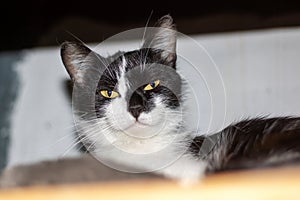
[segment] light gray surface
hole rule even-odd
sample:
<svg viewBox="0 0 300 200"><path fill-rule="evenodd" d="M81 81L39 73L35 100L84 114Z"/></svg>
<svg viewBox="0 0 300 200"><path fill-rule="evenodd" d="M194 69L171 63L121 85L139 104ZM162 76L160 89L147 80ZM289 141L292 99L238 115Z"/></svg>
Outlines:
<svg viewBox="0 0 300 200"><path fill-rule="evenodd" d="M65 81L68 77L59 58L59 48L54 49L36 49L23 52L23 61L17 64L16 68L20 79L20 91L18 95L18 99L14 107L13 117L11 122L12 126L11 131L11 139L9 149L8 165L23 164L57 158L63 155L68 146L72 145L74 138L74 134L71 107L71 101L65 88ZM69 152L69 156L76 154L75 147Z"/></svg>
<svg viewBox="0 0 300 200"><path fill-rule="evenodd" d="M196 93L196 98L190 98L188 102L190 107L186 117L191 130L199 129L201 133L213 132L232 122L243 118L269 114L273 116L286 115L300 115L300 81L299 77L300 73L300 28L293 28L289 29L279 29L260 31L197 36L192 37L200 46L188 39L181 38L178 43L179 65L180 70L185 77L189 77L189 82ZM53 159L64 156L79 156L75 148L68 150L74 139L71 105L63 85L68 76L60 60L59 48L45 48L25 51L23 61L16 65L21 84L20 92L14 110L12 122L11 143L9 150L9 166L20 164L36 162L43 160ZM105 49L98 49L104 53L137 48L139 42L108 43ZM225 91L222 87L222 79L225 85ZM207 56L206 51L210 54L212 60ZM190 62L194 67L190 68ZM220 79L218 70L221 75ZM226 102L224 98L226 94Z"/></svg>
<svg viewBox="0 0 300 200"><path fill-rule="evenodd" d="M26 166L22 166L22 165L7 169L0 175L0 188L4 188L26 186L39 185L80 183L97 182L120 181L124 180L139 179L162 178L157 175L149 173L128 173L119 171L108 167L100 163L100 162L88 155L83 155L83 156L76 158L48 161L41 162L37 164L34 164Z"/></svg>

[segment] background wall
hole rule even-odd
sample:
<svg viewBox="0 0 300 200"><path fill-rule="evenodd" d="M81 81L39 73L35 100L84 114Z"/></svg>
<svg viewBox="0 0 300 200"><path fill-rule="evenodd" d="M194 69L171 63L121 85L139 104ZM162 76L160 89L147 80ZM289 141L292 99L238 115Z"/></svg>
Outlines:
<svg viewBox="0 0 300 200"><path fill-rule="evenodd" d="M197 90L196 95L200 106L187 116L193 126L203 132L217 130L233 121L246 117L269 114L273 116L290 114L299 115L300 70L299 66L300 60L298 53L300 49L299 11L296 2L290 0L273 2L267 0L262 2L220 1L200 2L202 6L190 1L182 3L153 1L149 2L88 2L84 3L45 1L11 2L3 8L1 19L5 21L1 35L3 39L0 48L0 170L8 163L8 166L35 162L67 156L78 156L78 149L71 147L74 140L71 101L66 88L68 77L59 58L59 45L66 40L72 40L77 37L93 46L116 33L132 28L144 26L153 10L149 25L153 24L160 16L169 13L173 16L180 32L189 35L205 48L220 71L225 86L226 102L222 101L224 91L220 89L215 74L210 71L214 65L204 51L201 57L183 37L179 39L178 50L181 55L187 55L196 65L197 70L206 74L204 79L193 77L190 81ZM107 51L136 48L136 41L120 41L107 45ZM185 64L182 60L179 67L189 77L193 75L193 70L185 70ZM223 116L223 104L226 105L225 122ZM211 94L207 90L205 79L209 83ZM199 124L192 119L199 118ZM191 106L195 100L191 99Z"/></svg>
<svg viewBox="0 0 300 200"><path fill-rule="evenodd" d="M216 131L233 122L244 118L268 115L272 116L291 115L300 115L300 81L299 77L300 71L299 65L300 61L298 54L300 50L300 28L291 28L228 34L202 35L195 35L191 37L206 49L215 63L224 82L224 92L211 60L207 55L193 49L195 44L184 38L178 38L178 54L195 65L192 67L179 58L178 63L179 70L183 76L187 78L196 96L191 95L188 102L189 110L186 116L191 130L198 130L199 135ZM79 155L78 146L73 146L75 135L71 107L71 100L66 89L66 83L68 76L61 62L59 54L59 47L54 48L38 48L30 50L22 51L22 59L12 66L17 75L18 89L17 97L11 98L14 103L11 115L9 135L10 143L8 150L8 165L26 164L39 161ZM114 52L118 50L130 50L138 47L138 41L121 41L107 44L104 52ZM90 45L92 49L96 45ZM225 100L223 94L227 95Z"/></svg>

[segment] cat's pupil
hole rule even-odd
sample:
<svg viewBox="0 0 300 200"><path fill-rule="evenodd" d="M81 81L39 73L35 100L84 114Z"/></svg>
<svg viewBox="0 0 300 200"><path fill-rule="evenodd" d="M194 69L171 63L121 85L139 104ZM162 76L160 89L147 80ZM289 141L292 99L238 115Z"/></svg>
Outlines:
<svg viewBox="0 0 300 200"><path fill-rule="evenodd" d="M155 86L155 82L151 82L150 85L153 89Z"/></svg>
<svg viewBox="0 0 300 200"><path fill-rule="evenodd" d="M107 90L107 95L110 97L112 95L112 91L111 90Z"/></svg>

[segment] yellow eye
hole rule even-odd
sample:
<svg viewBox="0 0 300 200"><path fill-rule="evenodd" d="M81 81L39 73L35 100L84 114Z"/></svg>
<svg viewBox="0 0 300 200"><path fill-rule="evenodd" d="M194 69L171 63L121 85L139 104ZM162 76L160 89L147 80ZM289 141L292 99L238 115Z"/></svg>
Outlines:
<svg viewBox="0 0 300 200"><path fill-rule="evenodd" d="M145 85L144 90L149 91L147 90L151 90L155 88L159 85L160 81L159 80L155 80L157 81L154 81L150 83L146 86Z"/></svg>
<svg viewBox="0 0 300 200"><path fill-rule="evenodd" d="M116 92L111 90L101 90L100 93L101 95L107 98L115 98L119 96L120 95Z"/></svg>

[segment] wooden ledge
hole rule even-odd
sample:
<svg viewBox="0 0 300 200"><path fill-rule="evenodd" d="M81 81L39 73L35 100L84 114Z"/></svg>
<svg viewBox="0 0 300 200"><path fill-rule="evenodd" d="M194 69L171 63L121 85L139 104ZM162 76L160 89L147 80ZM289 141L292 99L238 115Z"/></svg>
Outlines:
<svg viewBox="0 0 300 200"><path fill-rule="evenodd" d="M297 167L288 167L269 170L258 170L234 172L212 175L205 178L200 182L194 185L187 186L183 186L175 182L159 180L151 180L125 181L104 183L82 184L63 185L53 186L39 186L23 188L5 189L0 190L0 199L7 200L55 200L59 199L68 200L81 200L83 199L92 200L96 199L115 200L119 199L126 200L170 199L174 200L179 199L203 199L207 200L211 199L250 200L270 199L275 200L279 199L300 200L300 166Z"/></svg>

